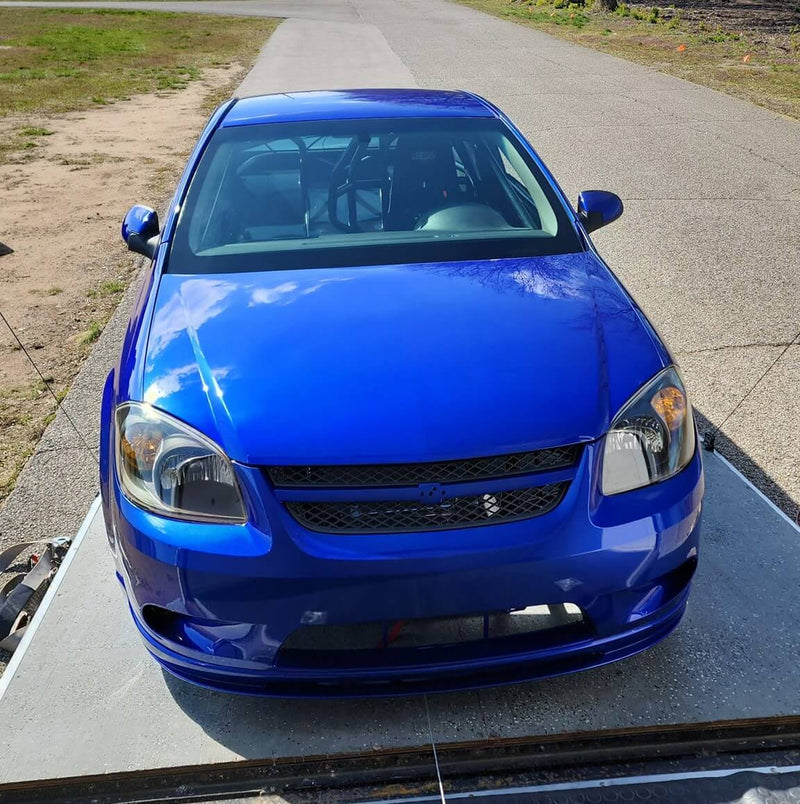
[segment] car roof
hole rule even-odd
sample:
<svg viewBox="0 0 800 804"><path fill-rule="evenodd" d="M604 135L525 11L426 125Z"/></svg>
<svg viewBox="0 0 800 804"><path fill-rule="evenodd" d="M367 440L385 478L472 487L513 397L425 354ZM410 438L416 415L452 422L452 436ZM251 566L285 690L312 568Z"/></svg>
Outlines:
<svg viewBox="0 0 800 804"><path fill-rule="evenodd" d="M468 92L419 89L353 89L343 90L295 92L257 96L239 99L229 108L220 126L226 127L275 122L296 122L317 120L438 117L496 117L496 113L486 101Z"/></svg>

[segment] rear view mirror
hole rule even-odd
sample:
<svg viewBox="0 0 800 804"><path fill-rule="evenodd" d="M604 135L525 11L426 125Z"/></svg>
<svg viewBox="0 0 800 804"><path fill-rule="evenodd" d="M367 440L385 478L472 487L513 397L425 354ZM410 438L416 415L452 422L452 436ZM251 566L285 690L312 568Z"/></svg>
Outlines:
<svg viewBox="0 0 800 804"><path fill-rule="evenodd" d="M614 221L622 215L624 209L622 200L615 193L597 190L587 190L578 195L578 213L587 232L591 232Z"/></svg>
<svg viewBox="0 0 800 804"><path fill-rule="evenodd" d="M121 229L122 236L130 250L152 259L159 242L160 227L157 213L151 208L141 205L135 205L128 212L123 221Z"/></svg>

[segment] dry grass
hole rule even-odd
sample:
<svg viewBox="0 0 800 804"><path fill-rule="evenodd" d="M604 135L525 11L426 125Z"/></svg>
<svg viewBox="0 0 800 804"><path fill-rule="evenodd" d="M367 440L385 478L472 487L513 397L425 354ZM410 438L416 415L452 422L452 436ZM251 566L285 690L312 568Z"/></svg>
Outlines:
<svg viewBox="0 0 800 804"><path fill-rule="evenodd" d="M190 81L197 78L204 67L225 65L233 61L246 61L256 53L275 26L275 20L237 18L119 10L74 10L0 7L0 114L16 112L58 113L127 98L135 94L182 88Z"/></svg>
<svg viewBox="0 0 800 804"><path fill-rule="evenodd" d="M199 77L203 68L251 61L275 26L276 20L119 10L45 9L21 8L0 8L0 118L9 114L33 114L43 116L103 105L138 94L179 89ZM9 153L35 149L39 138L47 135L47 130L21 126L0 142L0 164Z"/></svg>
<svg viewBox="0 0 800 804"><path fill-rule="evenodd" d="M459 0L476 9L529 26L582 45L658 69L662 71L742 98L780 113L800 119L800 26L788 25L769 34L746 28L746 17L742 17L742 26L734 30L711 21L705 22L696 15L687 20L673 7L664 7L620 4L616 12L608 13L587 5L554 0Z"/></svg>
<svg viewBox="0 0 800 804"><path fill-rule="evenodd" d="M29 445L37 442L45 428L53 418L54 403L45 386L40 380L29 384L0 389L0 431L2 435L0 441L4 449L3 458L0 462L0 502L4 499L11 490L30 452Z"/></svg>

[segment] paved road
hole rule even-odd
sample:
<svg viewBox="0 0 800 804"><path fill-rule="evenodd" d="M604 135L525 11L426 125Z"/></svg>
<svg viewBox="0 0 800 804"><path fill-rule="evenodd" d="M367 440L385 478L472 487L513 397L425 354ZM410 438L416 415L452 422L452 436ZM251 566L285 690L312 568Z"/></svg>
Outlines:
<svg viewBox="0 0 800 804"><path fill-rule="evenodd" d="M800 197L800 124L763 109L643 67L570 44L444 0L213 0L205 2L114 2L112 6L226 14L289 17L277 30L243 89L244 93L319 87L416 84L428 87L461 87L482 93L510 112L552 167L571 198L583 187L617 190L627 204L624 219L595 236L601 250L665 337L680 362L699 412L709 423L719 423L800 330L800 231L797 208ZM724 427L720 448L793 516L800 501L800 343L793 345ZM66 7L99 6L104 3L66 3Z"/></svg>

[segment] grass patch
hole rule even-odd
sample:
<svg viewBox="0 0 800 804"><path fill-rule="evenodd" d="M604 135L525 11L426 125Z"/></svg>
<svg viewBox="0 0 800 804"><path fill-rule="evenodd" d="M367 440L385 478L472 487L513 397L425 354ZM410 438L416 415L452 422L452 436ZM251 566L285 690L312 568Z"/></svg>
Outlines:
<svg viewBox="0 0 800 804"><path fill-rule="evenodd" d="M6 137L0 137L0 165L4 160L4 156L16 151L30 151L38 146L40 138L54 134L55 132L40 126L16 126L6 133Z"/></svg>
<svg viewBox="0 0 800 804"><path fill-rule="evenodd" d="M105 282L100 286L100 290L104 293L109 295L121 293L126 289L126 284L119 280L112 280Z"/></svg>
<svg viewBox="0 0 800 804"><path fill-rule="evenodd" d="M100 336L102 334L103 328L98 322L91 322L89 328L80 335L78 340L80 344L85 346L94 343Z"/></svg>
<svg viewBox="0 0 800 804"><path fill-rule="evenodd" d="M615 12L606 12L590 3L576 3L565 0L458 0L463 3L484 12L535 28L564 39L641 64L744 99L783 114L800 119L800 29L789 29L777 37L764 36L749 30L727 30L715 25L685 21L674 8L620 3Z"/></svg>
<svg viewBox="0 0 800 804"><path fill-rule="evenodd" d="M20 135L26 137L33 137L50 136L56 132L43 127L31 126L24 126L19 129Z"/></svg>
<svg viewBox="0 0 800 804"><path fill-rule="evenodd" d="M124 282L117 280L111 280L101 284L99 287L88 291L87 296L90 298L99 298L116 295L124 292L127 286Z"/></svg>
<svg viewBox="0 0 800 804"><path fill-rule="evenodd" d="M200 77L203 67L251 61L277 24L277 20L122 10L46 9L17 7L0 9L0 116L15 113L53 114L102 105L143 93L180 89ZM43 132L36 134L19 132L20 137L44 136Z"/></svg>
<svg viewBox="0 0 800 804"><path fill-rule="evenodd" d="M0 9L0 118L12 114L43 116L107 105L142 93L177 90L201 77L203 68L251 62L277 24L277 20L235 18L161 12L117 10L51 9L17 7ZM53 133L39 125L10 126L0 137L0 165L14 153L16 161L33 158L41 138Z"/></svg>
<svg viewBox="0 0 800 804"><path fill-rule="evenodd" d="M33 450L36 443L54 414L55 404L41 380L29 384L15 386L0 390L0 448L3 458L0 462L0 503L11 491L19 474Z"/></svg>
<svg viewBox="0 0 800 804"><path fill-rule="evenodd" d="M50 296L50 297L59 295L63 293L63 288L55 286L45 289L35 289L30 291L33 295L40 296Z"/></svg>

